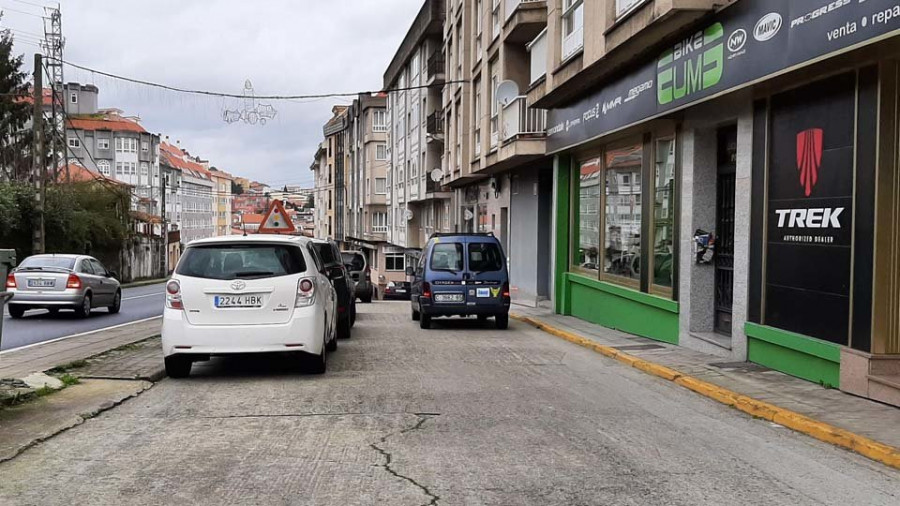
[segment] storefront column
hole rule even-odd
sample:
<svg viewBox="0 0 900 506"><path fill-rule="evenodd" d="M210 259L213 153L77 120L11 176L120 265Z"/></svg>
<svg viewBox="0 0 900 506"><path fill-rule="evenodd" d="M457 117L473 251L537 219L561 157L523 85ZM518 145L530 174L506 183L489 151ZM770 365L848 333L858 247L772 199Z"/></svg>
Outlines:
<svg viewBox="0 0 900 506"><path fill-rule="evenodd" d="M570 303L567 293L565 280L570 254L570 243L571 239L570 228L571 158L567 155L557 155L554 159L554 185L555 189L553 210L554 216L553 222L555 242L553 257L554 266L553 287L555 311L560 314L568 315L571 311Z"/></svg>

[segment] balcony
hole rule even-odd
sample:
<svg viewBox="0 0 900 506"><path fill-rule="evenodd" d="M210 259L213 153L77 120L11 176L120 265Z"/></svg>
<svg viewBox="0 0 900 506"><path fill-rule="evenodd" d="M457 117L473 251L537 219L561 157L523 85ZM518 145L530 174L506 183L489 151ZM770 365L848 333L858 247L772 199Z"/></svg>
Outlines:
<svg viewBox="0 0 900 506"><path fill-rule="evenodd" d="M583 47L584 40L583 39L583 26L579 26L570 33L563 37L562 48L562 55L561 53L562 60L566 60L579 52Z"/></svg>
<svg viewBox="0 0 900 506"><path fill-rule="evenodd" d="M505 0L506 21L504 27L506 42L523 44L535 38L540 32L546 28L548 17L546 0Z"/></svg>
<svg viewBox="0 0 900 506"><path fill-rule="evenodd" d="M426 85L439 84L443 84L445 77L445 59L443 53L439 51L435 51L428 59Z"/></svg>
<svg viewBox="0 0 900 506"><path fill-rule="evenodd" d="M444 138L444 130L443 111L438 110L427 117L426 126L426 132L428 135L428 142L435 141L443 142Z"/></svg>
<svg viewBox="0 0 900 506"><path fill-rule="evenodd" d="M505 143L520 137L538 137L542 138L546 136L547 113L545 110L536 109L527 106L526 97L520 96L515 99L501 108L501 127L502 141Z"/></svg>
<svg viewBox="0 0 900 506"><path fill-rule="evenodd" d="M530 78L529 85L532 86L546 76L547 66L547 51L548 43L547 36L548 30L545 28L526 46L529 53L530 61Z"/></svg>

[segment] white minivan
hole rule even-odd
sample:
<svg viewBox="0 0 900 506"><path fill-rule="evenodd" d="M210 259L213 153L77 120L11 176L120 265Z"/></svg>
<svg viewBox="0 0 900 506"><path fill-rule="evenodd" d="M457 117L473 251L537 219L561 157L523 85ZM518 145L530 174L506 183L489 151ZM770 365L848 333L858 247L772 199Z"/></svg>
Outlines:
<svg viewBox="0 0 900 506"><path fill-rule="evenodd" d="M166 288L166 298L162 330L162 340L166 371L173 378L189 376L193 362L212 356L251 353L300 352L310 372L321 374L326 370L326 351L336 350L336 295L308 238L294 236L254 235L250 236L228 236L193 241L187 246Z"/></svg>

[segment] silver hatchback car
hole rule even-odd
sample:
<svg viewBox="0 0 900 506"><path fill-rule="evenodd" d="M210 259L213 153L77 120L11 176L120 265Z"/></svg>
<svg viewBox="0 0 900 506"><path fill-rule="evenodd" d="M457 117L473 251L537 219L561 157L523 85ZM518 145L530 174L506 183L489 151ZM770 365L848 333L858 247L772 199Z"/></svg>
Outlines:
<svg viewBox="0 0 900 506"><path fill-rule="evenodd" d="M84 318L88 317L94 308L108 308L109 313L118 313L121 307L122 295L120 284L116 279L116 274L107 270L96 258L83 255L37 255L26 258L8 276L6 282L6 290L14 295L7 304L11 318L22 318L26 311L33 309L47 309L53 315L61 309L73 309L78 316Z"/></svg>

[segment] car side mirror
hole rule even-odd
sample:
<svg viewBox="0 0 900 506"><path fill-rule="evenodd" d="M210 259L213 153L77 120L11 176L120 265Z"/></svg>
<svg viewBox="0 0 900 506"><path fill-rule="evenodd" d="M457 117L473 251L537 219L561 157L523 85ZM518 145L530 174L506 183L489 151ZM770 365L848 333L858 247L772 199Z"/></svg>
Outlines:
<svg viewBox="0 0 900 506"><path fill-rule="evenodd" d="M117 273L113 271L110 271L106 273L108 278L116 279L118 278L118 274Z"/></svg>
<svg viewBox="0 0 900 506"><path fill-rule="evenodd" d="M407 267L405 272L407 276L415 276L415 271L413 267Z"/></svg>

